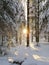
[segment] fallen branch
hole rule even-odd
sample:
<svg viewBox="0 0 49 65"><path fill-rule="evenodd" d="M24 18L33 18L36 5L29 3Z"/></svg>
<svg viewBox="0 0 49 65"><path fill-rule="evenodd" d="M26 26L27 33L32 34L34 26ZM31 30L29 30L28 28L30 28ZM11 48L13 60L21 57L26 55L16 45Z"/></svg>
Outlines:
<svg viewBox="0 0 49 65"><path fill-rule="evenodd" d="M21 64L25 61L18 62L20 61L15 61L11 62L10 60L10 63L15 64L16 64L23 65Z"/></svg>

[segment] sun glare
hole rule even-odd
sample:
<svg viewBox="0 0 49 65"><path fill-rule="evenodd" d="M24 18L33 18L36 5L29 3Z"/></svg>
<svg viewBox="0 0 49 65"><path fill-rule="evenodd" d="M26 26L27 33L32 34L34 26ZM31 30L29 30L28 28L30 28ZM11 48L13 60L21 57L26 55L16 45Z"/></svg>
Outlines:
<svg viewBox="0 0 49 65"><path fill-rule="evenodd" d="M27 34L27 29L23 29L23 33L26 34Z"/></svg>
<svg viewBox="0 0 49 65"><path fill-rule="evenodd" d="M39 49L35 47L33 43L30 43L30 47L34 50L39 50Z"/></svg>
<svg viewBox="0 0 49 65"><path fill-rule="evenodd" d="M15 55L18 55L18 52L16 50Z"/></svg>
<svg viewBox="0 0 49 65"><path fill-rule="evenodd" d="M33 58L36 60L45 62L49 62L49 58L37 55L33 55Z"/></svg>
<svg viewBox="0 0 49 65"><path fill-rule="evenodd" d="M8 57L8 60L9 62L13 62L13 59L10 57Z"/></svg>

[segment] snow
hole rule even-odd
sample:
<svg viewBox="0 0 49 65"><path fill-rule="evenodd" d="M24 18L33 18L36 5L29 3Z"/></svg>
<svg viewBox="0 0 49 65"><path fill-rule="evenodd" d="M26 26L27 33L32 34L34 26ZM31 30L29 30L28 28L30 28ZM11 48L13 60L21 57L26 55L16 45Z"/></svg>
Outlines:
<svg viewBox="0 0 49 65"><path fill-rule="evenodd" d="M30 47L28 47L21 45L15 47L11 47L9 51L9 55L1 57L0 55L0 65L5 65L5 64L10 65L12 64L8 62L10 61L12 62L15 61L20 61L18 62L25 61L21 64L24 65L49 65L49 51L48 53L49 49L49 45L40 44L40 46L38 47L33 44L30 44ZM13 65L14 65L14 64L13 63Z"/></svg>
<svg viewBox="0 0 49 65"><path fill-rule="evenodd" d="M16 65L18 64L13 64L9 62L18 61L20 62L23 61L22 65L49 65L49 51L48 53L49 49L49 45L46 44L48 43L41 44L43 41L42 40L46 41L45 40L45 38L44 38L43 38L39 40L41 41L40 46L39 47L35 46L32 42L30 45L30 47L27 47L23 45L16 46L18 45L14 46L16 47L11 47L7 56L1 56L0 54L0 65ZM16 20L16 22L25 20L24 19L24 15L26 20L28 19L26 19L27 17L26 13L27 15L27 10L26 6L27 8L26 4L27 6L26 0L22 0L20 5L20 1L19 3L18 0L16 1L17 0L12 0L14 1L13 4L9 3L8 6L12 14L13 14L13 19L12 21L12 19L9 14L5 11L3 11L4 17L3 15L4 19L6 19L5 23L9 24L9 23L13 24L11 25L16 28L17 30L20 25L20 24L21 23L23 22L18 22L20 23L18 24L13 23L15 22L13 20L15 20ZM40 17L41 21L40 19L41 24L39 25L42 25L42 19L44 19L46 15L47 17L49 14L49 7L48 10L44 10L44 13L43 11L41 13L40 12ZM41 10L42 8L42 11L44 9L43 8L48 0L45 0L45 2L43 1L39 4L40 6L39 10ZM14 36L12 39L13 44L15 45L16 42ZM42 36L44 37L44 36L43 32L44 34L45 29L45 27L41 34L43 34ZM49 23L47 23L48 25L47 32L49 32ZM0 17L1 18L2 18L1 14ZM19 8L18 9L18 10L15 9ZM20 15L23 14L22 16ZM49 17L48 20L49 22ZM17 25L17 27L15 26ZM23 4L23 2L24 2L24 3ZM23 6L22 7L22 5L23 5ZM42 5L42 6L41 7L41 5ZM2 7L1 6L1 8L2 8ZM24 9L23 10L23 8L24 8ZM23 11L24 10L26 11ZM17 15L17 16L16 17L16 15ZM12 27L12 29L13 29L13 28ZM24 43L23 42L23 44L24 44Z"/></svg>
<svg viewBox="0 0 49 65"><path fill-rule="evenodd" d="M7 57L0 57L0 65L9 65L9 63L7 59Z"/></svg>

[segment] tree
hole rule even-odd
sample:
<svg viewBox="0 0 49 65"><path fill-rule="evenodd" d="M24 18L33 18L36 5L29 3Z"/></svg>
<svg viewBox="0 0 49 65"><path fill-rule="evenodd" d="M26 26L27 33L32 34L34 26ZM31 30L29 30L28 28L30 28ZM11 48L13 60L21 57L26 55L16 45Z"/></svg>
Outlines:
<svg viewBox="0 0 49 65"><path fill-rule="evenodd" d="M25 21L25 16L23 7L21 3L22 2L20 2L17 0L16 1L12 0L0 0L0 28L4 31L6 35L8 35L9 38L8 32L9 34L10 32L10 36L11 36L9 39L13 37L14 36L16 36L16 31L20 31L18 29L21 24L21 23Z"/></svg>
<svg viewBox="0 0 49 65"><path fill-rule="evenodd" d="M27 0L27 48L29 45L29 0Z"/></svg>
<svg viewBox="0 0 49 65"><path fill-rule="evenodd" d="M38 47L39 37L39 0L37 1L35 1L35 30L36 32L35 33L37 45Z"/></svg>
<svg viewBox="0 0 49 65"><path fill-rule="evenodd" d="M40 6L42 5L42 8L40 7L41 8L41 11L40 11L39 34L41 34L43 32L43 34L44 34L45 30L46 32L45 35L46 35L46 37L48 37L48 32L47 32L49 29L48 29L48 25L49 25L48 23L49 21L48 18L49 18L48 10L49 11L49 4L48 3L49 3L49 1L48 0L46 0L45 1L43 0L43 2L44 4L42 5L42 1ZM43 35L44 36L44 35ZM46 39L45 40L46 40Z"/></svg>

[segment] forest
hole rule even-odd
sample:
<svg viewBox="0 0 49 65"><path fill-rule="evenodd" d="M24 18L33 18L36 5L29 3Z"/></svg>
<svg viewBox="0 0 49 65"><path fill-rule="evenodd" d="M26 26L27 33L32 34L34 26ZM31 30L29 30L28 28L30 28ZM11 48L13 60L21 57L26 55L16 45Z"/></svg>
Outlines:
<svg viewBox="0 0 49 65"><path fill-rule="evenodd" d="M4 65L4 63L10 65L11 62L12 64L13 65L13 64L16 65L14 64L19 65L40 65L38 64L43 65L49 65L49 51L48 53L49 45L49 0L0 0L0 62L1 64L0 65ZM1 61L1 60L3 60L3 64Z"/></svg>

